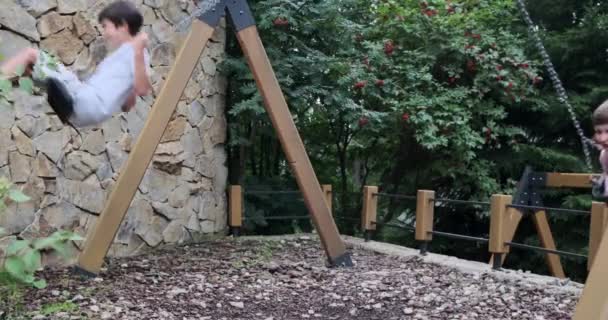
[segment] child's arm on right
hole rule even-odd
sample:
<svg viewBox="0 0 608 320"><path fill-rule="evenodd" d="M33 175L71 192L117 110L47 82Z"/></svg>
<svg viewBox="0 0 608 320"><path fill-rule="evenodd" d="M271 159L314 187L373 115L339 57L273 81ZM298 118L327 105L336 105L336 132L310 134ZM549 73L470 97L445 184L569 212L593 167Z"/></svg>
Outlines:
<svg viewBox="0 0 608 320"><path fill-rule="evenodd" d="M135 50L135 68L134 91L135 96L144 96L148 94L152 88L147 75L145 61L144 50L147 44L148 40L147 34L142 32L136 36L133 42Z"/></svg>
<svg viewBox="0 0 608 320"><path fill-rule="evenodd" d="M122 110L123 112L127 112L131 111L134 106L135 106L136 102L137 95L136 94L133 90L127 99L126 103L123 105Z"/></svg>

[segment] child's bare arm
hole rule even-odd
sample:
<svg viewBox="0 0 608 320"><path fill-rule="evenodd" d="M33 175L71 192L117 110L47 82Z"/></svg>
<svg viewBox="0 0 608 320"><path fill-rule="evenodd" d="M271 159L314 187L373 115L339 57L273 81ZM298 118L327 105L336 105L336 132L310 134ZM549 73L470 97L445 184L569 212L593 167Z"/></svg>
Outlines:
<svg viewBox="0 0 608 320"><path fill-rule="evenodd" d="M146 70L144 51L148 41L147 34L143 32L136 36L133 42L135 49L135 69L134 94L137 96L144 96L148 94L152 87L149 80Z"/></svg>
<svg viewBox="0 0 608 320"><path fill-rule="evenodd" d="M36 62L38 55L38 50L33 48L29 48L21 51L16 55L5 62L0 68L0 72L3 76L11 78L14 76L19 67L23 67L26 75L29 73L31 66Z"/></svg>
<svg viewBox="0 0 608 320"><path fill-rule="evenodd" d="M124 112L128 112L132 110L136 103L136 100L137 96L134 91L128 96L126 103L123 105L122 110Z"/></svg>

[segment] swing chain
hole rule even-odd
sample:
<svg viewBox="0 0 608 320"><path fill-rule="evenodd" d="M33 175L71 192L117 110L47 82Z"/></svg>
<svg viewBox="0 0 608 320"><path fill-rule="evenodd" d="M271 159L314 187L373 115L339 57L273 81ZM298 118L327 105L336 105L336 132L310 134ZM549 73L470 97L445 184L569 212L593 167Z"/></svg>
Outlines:
<svg viewBox="0 0 608 320"><path fill-rule="evenodd" d="M571 104L569 103L567 94L562 84L546 50L538 34L538 32L526 8L523 0L517 0L518 6L528 27L528 30L534 41L537 48L540 52L542 58L543 58L545 67L547 68L554 88L558 95L558 100L567 107L573 123L577 132L580 137L587 166L590 171L592 170L590 152L587 145L597 146L594 141L586 137L577 118L574 110Z"/></svg>

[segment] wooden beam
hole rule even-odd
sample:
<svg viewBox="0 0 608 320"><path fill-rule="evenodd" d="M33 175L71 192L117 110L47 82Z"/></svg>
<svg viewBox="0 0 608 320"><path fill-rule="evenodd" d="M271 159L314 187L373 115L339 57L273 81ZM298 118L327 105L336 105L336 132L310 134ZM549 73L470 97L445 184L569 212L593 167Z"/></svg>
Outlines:
<svg viewBox="0 0 608 320"><path fill-rule="evenodd" d="M184 42L173 66L149 114L148 118L126 163L121 169L119 178L111 193L106 206L100 216L91 235L85 243L84 249L79 258L77 267L83 272L91 274L97 274L109 249L151 160L171 117L199 59L215 29L199 20L194 20L190 31Z"/></svg>
<svg viewBox="0 0 608 320"><path fill-rule="evenodd" d="M591 178L597 175L592 174L566 173L547 173L546 187L551 187L560 188L564 187L571 188L592 188Z"/></svg>
<svg viewBox="0 0 608 320"><path fill-rule="evenodd" d="M608 237L601 239L590 273L588 275L585 287L575 310L573 320L603 320L608 319L608 292L606 286L608 275Z"/></svg>
<svg viewBox="0 0 608 320"><path fill-rule="evenodd" d="M588 269L591 270L594 261L601 241L603 237L608 219L608 208L605 202L593 202L592 204L590 224L589 239Z"/></svg>
<svg viewBox="0 0 608 320"><path fill-rule="evenodd" d="M241 186L237 185L231 185L229 188L229 226L233 228L242 228L242 190Z"/></svg>
<svg viewBox="0 0 608 320"><path fill-rule="evenodd" d="M489 252L495 254L503 254L507 252L507 247L505 244L505 233L507 217L507 207L512 201L512 196L508 195L492 195L491 200L490 232L489 241Z"/></svg>
<svg viewBox="0 0 608 320"><path fill-rule="evenodd" d="M332 185L322 185L321 187L323 192L325 196L326 202L330 212L331 214L333 211L332 202L333 196Z"/></svg>
<svg viewBox="0 0 608 320"><path fill-rule="evenodd" d="M523 216L522 212L514 208L508 207L506 213L504 216L504 237L505 241L509 242L513 240L516 231ZM511 248L507 246L505 251L501 256L501 265L503 264ZM495 255L491 254L490 263L491 265L493 262L494 256Z"/></svg>
<svg viewBox="0 0 608 320"><path fill-rule="evenodd" d="M368 233L376 229L377 215L378 186L364 186L363 193L363 202L361 214L361 225L362 231Z"/></svg>
<svg viewBox="0 0 608 320"><path fill-rule="evenodd" d="M435 191L427 190L418 190L417 195L416 215L415 232L415 239L418 241L431 241L433 236L431 232L433 231L434 221L434 209L435 205L433 201L435 198Z"/></svg>
<svg viewBox="0 0 608 320"><path fill-rule="evenodd" d="M263 98L264 105L269 115L291 168L295 175L299 187L303 194L304 199L329 260L330 264L352 264L350 257L347 253L345 244L340 237L337 227L327 205L320 186L288 107L255 25L243 29L237 33L238 40L252 72L258 88Z"/></svg>
<svg viewBox="0 0 608 320"><path fill-rule="evenodd" d="M541 210L542 211L536 211L533 216L533 220L539 237L542 245L545 249L556 250L556 247L548 221L546 214L546 212ZM564 279L566 277L561 263L560 256L556 254L550 253L546 253L545 257L549 270L553 276Z"/></svg>

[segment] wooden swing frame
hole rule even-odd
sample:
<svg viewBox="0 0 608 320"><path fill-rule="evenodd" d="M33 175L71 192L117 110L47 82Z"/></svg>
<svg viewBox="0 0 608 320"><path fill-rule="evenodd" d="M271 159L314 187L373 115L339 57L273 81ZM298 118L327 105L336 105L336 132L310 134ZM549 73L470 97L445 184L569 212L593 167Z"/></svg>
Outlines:
<svg viewBox="0 0 608 320"><path fill-rule="evenodd" d="M246 0L220 0L215 6L195 19L170 72L154 104L145 124L109 197L108 202L94 228L93 232L87 237L76 267L78 271L89 276L94 276L99 273L104 259L116 235L156 149L184 90L210 38L223 17L227 15L235 28L238 40L264 101L264 105L269 115L303 196L331 266L352 266L352 261L344 242L341 238L307 154L261 40L249 7Z"/></svg>
<svg viewBox="0 0 608 320"><path fill-rule="evenodd" d="M608 277L608 237L603 237L608 221L608 211L606 203L598 202L593 202L591 212L591 222L588 261L588 266L589 272L583 292L575 309L573 320L608 320L608 293L606 290L606 280ZM537 179L536 182L538 186L554 188L575 188L592 189L592 180L598 174L568 173L535 173L532 178ZM548 259L550 269L554 267L562 268L557 255L552 262ZM548 235L552 238L550 230L547 223L546 236L541 235L541 241L545 247L549 249L546 244L542 239Z"/></svg>

